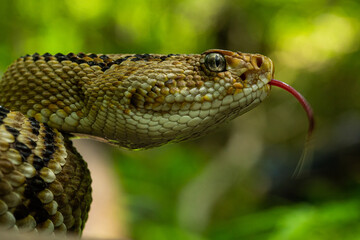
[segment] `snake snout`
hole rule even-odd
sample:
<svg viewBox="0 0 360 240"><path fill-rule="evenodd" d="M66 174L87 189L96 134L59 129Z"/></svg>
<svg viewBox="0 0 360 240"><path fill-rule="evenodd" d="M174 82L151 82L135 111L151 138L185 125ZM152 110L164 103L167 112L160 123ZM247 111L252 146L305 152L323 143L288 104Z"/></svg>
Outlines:
<svg viewBox="0 0 360 240"><path fill-rule="evenodd" d="M240 80L247 83L253 85L251 84L259 85L259 79L262 83L261 85L269 83L272 78L274 75L274 70L272 60L265 56L258 54L251 56L251 57L248 63L252 65L250 67L240 74L239 79Z"/></svg>
<svg viewBox="0 0 360 240"><path fill-rule="evenodd" d="M261 63L261 67L260 68L264 69L264 71L268 73L269 81L274 77L274 66L273 61L269 58L265 56L261 55L262 59Z"/></svg>
<svg viewBox="0 0 360 240"><path fill-rule="evenodd" d="M237 52L238 55L235 57L232 56L227 58L228 66L228 70L235 75L239 82L243 82L247 83L251 85L253 84L257 84L257 81L260 80L266 85L274 76L274 67L273 63L271 59L263 55L259 54L252 54Z"/></svg>
<svg viewBox="0 0 360 240"><path fill-rule="evenodd" d="M269 83L274 76L274 67L273 63L271 59L265 56L259 54L252 57L251 62L254 68L254 70L256 73L257 78L259 79L265 84Z"/></svg>

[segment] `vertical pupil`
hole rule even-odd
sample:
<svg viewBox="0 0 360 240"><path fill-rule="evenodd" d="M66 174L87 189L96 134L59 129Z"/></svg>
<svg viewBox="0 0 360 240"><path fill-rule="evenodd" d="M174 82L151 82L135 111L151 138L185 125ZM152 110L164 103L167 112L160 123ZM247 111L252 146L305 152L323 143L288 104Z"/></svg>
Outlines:
<svg viewBox="0 0 360 240"><path fill-rule="evenodd" d="M205 58L205 65L210 71L221 72L219 71L224 71L226 68L226 63L225 59L223 55L218 53L209 53Z"/></svg>
<svg viewBox="0 0 360 240"><path fill-rule="evenodd" d="M219 67L220 63L220 59L218 55L215 55L215 67Z"/></svg>

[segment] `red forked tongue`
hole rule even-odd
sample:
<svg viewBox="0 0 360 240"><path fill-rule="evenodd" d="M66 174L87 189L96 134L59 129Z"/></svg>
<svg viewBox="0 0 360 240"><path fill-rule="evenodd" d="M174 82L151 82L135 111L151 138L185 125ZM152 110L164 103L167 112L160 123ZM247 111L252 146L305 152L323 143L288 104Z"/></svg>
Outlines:
<svg viewBox="0 0 360 240"><path fill-rule="evenodd" d="M310 105L303 96L292 87L289 85L283 82L273 79L269 82L269 85L276 86L281 88L287 91L293 95L300 103L304 109L307 115L309 122L309 124L307 136L304 149L302 155L294 173L294 176L298 176L300 175L306 159L308 152L309 143L311 139L314 127L314 120L313 111Z"/></svg>

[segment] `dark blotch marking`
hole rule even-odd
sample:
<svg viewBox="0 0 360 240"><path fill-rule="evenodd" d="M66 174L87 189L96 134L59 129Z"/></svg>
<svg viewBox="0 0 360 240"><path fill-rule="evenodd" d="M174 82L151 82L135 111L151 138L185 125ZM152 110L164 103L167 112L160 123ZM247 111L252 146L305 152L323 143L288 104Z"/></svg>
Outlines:
<svg viewBox="0 0 360 240"><path fill-rule="evenodd" d="M127 59L131 57L132 56L125 56L125 57L117 59L114 61L109 62L105 63L96 63L96 65L99 65L102 69L103 72L110 68L113 64L115 64L119 65L123 62L127 60ZM109 59L109 57L105 55L102 55L99 57L105 61Z"/></svg>
<svg viewBox="0 0 360 240"><path fill-rule="evenodd" d="M8 115L6 114L10 113L10 111L2 106L0 106L0 115L3 114Z"/></svg>
<svg viewBox="0 0 360 240"><path fill-rule="evenodd" d="M46 133L50 134L50 135L54 136L55 134L52 129L47 123L43 123Z"/></svg>
<svg viewBox="0 0 360 240"><path fill-rule="evenodd" d="M56 148L58 148L52 144L54 143L50 143L46 142L43 144L45 145L45 149L50 152L54 153Z"/></svg>
<svg viewBox="0 0 360 240"><path fill-rule="evenodd" d="M43 190L48 186L40 176L37 175L32 178L27 179L26 181L26 185L24 193L25 197L32 199L37 193Z"/></svg>
<svg viewBox="0 0 360 240"><path fill-rule="evenodd" d="M0 125L4 124L3 123L3 118L4 120L7 116L7 115L10 111L5 108L1 106L0 107Z"/></svg>
<svg viewBox="0 0 360 240"><path fill-rule="evenodd" d="M40 124L35 118L31 117L29 119L31 127L33 134L38 135L39 135L40 125Z"/></svg>
<svg viewBox="0 0 360 240"><path fill-rule="evenodd" d="M93 53L89 55L90 58L94 58L93 59L98 57L97 54L96 54Z"/></svg>
<svg viewBox="0 0 360 240"><path fill-rule="evenodd" d="M28 209L31 209L31 213L37 223L41 223L49 219L50 215L48 213L44 208L44 204L40 201L34 193L33 194L30 199L30 202L28 206Z"/></svg>
<svg viewBox="0 0 360 240"><path fill-rule="evenodd" d="M133 93L130 99L130 105L134 106L136 108L141 106L142 105L142 101L143 97L139 94L138 93L134 93L134 95Z"/></svg>
<svg viewBox="0 0 360 240"><path fill-rule="evenodd" d="M46 162L50 161L52 156L54 153L56 149L56 146L52 145L54 144L52 143L45 142L44 145L45 143L45 150L43 152L43 158L44 162Z"/></svg>
<svg viewBox="0 0 360 240"><path fill-rule="evenodd" d="M47 52L48 53L46 53L42 55L47 63L49 61L52 59L52 55L51 54Z"/></svg>
<svg viewBox="0 0 360 240"><path fill-rule="evenodd" d="M75 57L75 54L74 53L70 53L66 55L68 58Z"/></svg>
<svg viewBox="0 0 360 240"><path fill-rule="evenodd" d="M79 64L86 63L87 63L87 61L83 59L77 59L75 62Z"/></svg>
<svg viewBox="0 0 360 240"><path fill-rule="evenodd" d="M11 133L15 138L15 142L13 147L19 152L21 156L23 161L27 161L26 160L32 152L30 148L25 145L24 143L17 141L17 137L18 137L20 133L19 130L16 129L7 125L5 127L7 131Z"/></svg>
<svg viewBox="0 0 360 240"><path fill-rule="evenodd" d="M28 147L23 143L16 141L15 142L14 147L18 152L19 150L19 152L21 156L23 161L27 161L26 160L32 152L30 148Z"/></svg>
<svg viewBox="0 0 360 240"><path fill-rule="evenodd" d="M45 57L44 61L45 60L47 62L51 60L51 57Z"/></svg>
<svg viewBox="0 0 360 240"><path fill-rule="evenodd" d="M40 59L40 57L39 53L35 53L32 55L33 61L36 61Z"/></svg>
<svg viewBox="0 0 360 240"><path fill-rule="evenodd" d="M47 52L48 53L43 54L43 57L51 57L53 55L51 54Z"/></svg>
<svg viewBox="0 0 360 240"><path fill-rule="evenodd" d="M88 61L87 63L89 66L98 65L98 64L93 61Z"/></svg>
<svg viewBox="0 0 360 240"><path fill-rule="evenodd" d="M26 55L19 57L24 59L31 56L30 54L26 54Z"/></svg>
<svg viewBox="0 0 360 240"><path fill-rule="evenodd" d="M164 55L159 57L161 61L164 61L171 57L175 56L179 56L181 54L167 54L169 55Z"/></svg>
<svg viewBox="0 0 360 240"><path fill-rule="evenodd" d="M43 160L45 163L49 162L52 158L54 151L55 153L54 138L55 134L51 128L46 124L44 124L45 128L45 132L44 141L45 148L42 153Z"/></svg>
<svg viewBox="0 0 360 240"><path fill-rule="evenodd" d="M51 152L45 150L43 153L43 160L46 164L47 163L51 160L52 154Z"/></svg>
<svg viewBox="0 0 360 240"><path fill-rule="evenodd" d="M82 58L86 57L86 54L82 53L80 53L79 52L78 57Z"/></svg>
<svg viewBox="0 0 360 240"><path fill-rule="evenodd" d="M52 144L53 140L53 138L54 134L50 132L46 132L45 137L44 135L45 143L49 143Z"/></svg>
<svg viewBox="0 0 360 240"><path fill-rule="evenodd" d="M124 58L121 58L117 59L112 63L116 64L120 65L120 64L127 59Z"/></svg>
<svg viewBox="0 0 360 240"><path fill-rule="evenodd" d="M21 156L23 161L27 161L26 160L32 152L32 150L23 143L18 141L17 138L20 134L20 131L17 129L7 125L5 125L6 130L12 134L14 136L15 140L14 145L13 143L13 148L14 148L19 152Z"/></svg>
<svg viewBox="0 0 360 240"><path fill-rule="evenodd" d="M10 126L6 125L5 126L6 130L12 134L15 138L15 140L20 133L19 130L16 129Z"/></svg>
<svg viewBox="0 0 360 240"><path fill-rule="evenodd" d="M106 63L104 67L103 65L101 70L104 72L110 68L114 63L115 62L111 62L107 64Z"/></svg>
<svg viewBox="0 0 360 240"><path fill-rule="evenodd" d="M29 140L30 144L33 149L36 148L37 144L35 141L29 138Z"/></svg>
<svg viewBox="0 0 360 240"><path fill-rule="evenodd" d="M29 202L28 209L31 209L31 213L34 217L37 223L39 223L43 222L49 218L49 214L47 212L44 208L44 204L38 199L37 194L41 191L47 188L48 184L44 182L44 180L39 176L37 175L32 178L26 180L26 185L24 193L24 197L28 199ZM22 217L23 215L19 213L19 217ZM22 207L19 209L21 210L24 208ZM24 209L24 212L26 212L26 209Z"/></svg>
<svg viewBox="0 0 360 240"><path fill-rule="evenodd" d="M102 56L98 57L104 60L106 60L110 58L106 55L100 55Z"/></svg>
<svg viewBox="0 0 360 240"><path fill-rule="evenodd" d="M151 55L149 54L135 54L133 59L130 60L133 61L137 61L141 60L148 61L151 57Z"/></svg>
<svg viewBox="0 0 360 240"><path fill-rule="evenodd" d="M155 56L150 54L144 53L146 54L141 54L129 55L119 59L113 60L108 56L104 54L100 55L94 54L94 53L87 55L84 53L77 53L79 54L70 53L66 55L59 53L52 55L50 53L46 53L41 56L37 53L36 53L31 56L35 62L42 57L47 61L49 61L55 58L57 61L61 62L67 60L74 62L78 64L86 63L90 66L98 65L104 73L107 70L114 64L120 65L123 62L130 58L130 61L134 61L134 62L142 60L144 61L148 61L151 59L159 59L164 62L168 57L176 56L180 54L171 54L160 56ZM88 57L96 60L92 61L88 61L83 59ZM25 56L21 58L24 58L30 56L29 54ZM99 58L103 60L102 62Z"/></svg>
<svg viewBox="0 0 360 240"><path fill-rule="evenodd" d="M36 212L36 213L34 217L34 219L35 219L37 223L41 223L47 220L50 216L47 211L43 208L39 208ZM41 202L39 199L38 201L41 203Z"/></svg>
<svg viewBox="0 0 360 240"><path fill-rule="evenodd" d="M40 171L45 165L44 161L38 156L36 154L33 158L33 162L32 164L34 168L38 171Z"/></svg>
<svg viewBox="0 0 360 240"><path fill-rule="evenodd" d="M73 56L68 59L73 62L76 62L76 64L79 59L76 55Z"/></svg>
<svg viewBox="0 0 360 240"><path fill-rule="evenodd" d="M17 220L22 219L28 216L30 212L28 206L27 208L24 204L20 204L22 205L17 206L14 212L14 216L16 219Z"/></svg>
<svg viewBox="0 0 360 240"><path fill-rule="evenodd" d="M38 196L34 196L36 195L34 194L29 205L29 208L32 209L37 209L37 210L41 209L43 204L42 203L37 197Z"/></svg>
<svg viewBox="0 0 360 240"><path fill-rule="evenodd" d="M55 53L55 56L58 62L59 61L60 62L65 60L69 60L67 56L61 53L57 53L56 55Z"/></svg>

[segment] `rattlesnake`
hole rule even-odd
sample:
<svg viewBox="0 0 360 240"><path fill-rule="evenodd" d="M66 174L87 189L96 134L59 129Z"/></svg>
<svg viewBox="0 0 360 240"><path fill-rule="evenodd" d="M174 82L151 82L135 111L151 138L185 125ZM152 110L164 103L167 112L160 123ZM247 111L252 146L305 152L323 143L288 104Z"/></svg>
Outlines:
<svg viewBox="0 0 360 240"><path fill-rule="evenodd" d="M18 58L6 71L0 82L0 151L0 224L4 228L22 232L41 232L58 235L71 232L80 235L84 226L91 201L91 178L86 164L73 146L70 139L73 135L82 136L86 135L126 149L141 149L159 146L169 142L177 142L202 136L215 127L240 115L253 108L265 99L270 91L270 85L281 85L279 81L272 80L274 73L273 62L269 58L259 54L252 54L213 49L200 54L171 54L167 55L151 54L60 54L52 55L48 53L28 55ZM308 115L312 119L311 109L308 107ZM300 100L299 94L292 92ZM303 105L308 106L302 98Z"/></svg>

